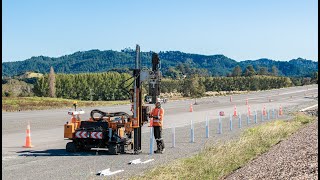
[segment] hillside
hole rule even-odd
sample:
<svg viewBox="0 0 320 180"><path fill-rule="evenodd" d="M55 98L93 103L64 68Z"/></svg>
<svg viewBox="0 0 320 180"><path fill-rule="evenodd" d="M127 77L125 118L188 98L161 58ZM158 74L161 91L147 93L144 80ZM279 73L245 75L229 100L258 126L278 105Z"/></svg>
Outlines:
<svg viewBox="0 0 320 180"><path fill-rule="evenodd" d="M135 51L131 49L125 49L120 52L111 50L99 51L101 50L92 50L74 53L56 58L41 56L31 58L23 61L11 62L2 62L2 74L4 77L9 76L13 76L30 71L42 73L48 73L51 65L57 73L72 73L95 72L104 72L112 70L120 72L127 72L134 67L135 55ZM267 59L249 60L238 62L223 55L204 55L184 53L179 51L167 51L158 53L161 60L162 73L165 74L169 67L177 67L181 63L187 64L193 68L205 70L211 75L216 76L224 76L231 72L236 65L238 65L244 70L246 66L252 64L256 71L261 67L267 67L270 73L272 66L277 66L279 75L290 76L310 76L312 72L318 71L318 63L313 61L300 58L287 61L278 61ZM141 52L142 65L150 68L152 52Z"/></svg>

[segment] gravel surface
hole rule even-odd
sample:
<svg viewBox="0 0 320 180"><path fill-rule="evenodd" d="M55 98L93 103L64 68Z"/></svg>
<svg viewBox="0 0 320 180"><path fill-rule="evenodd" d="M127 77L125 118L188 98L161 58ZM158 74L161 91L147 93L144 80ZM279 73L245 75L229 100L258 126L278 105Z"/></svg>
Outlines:
<svg viewBox="0 0 320 180"><path fill-rule="evenodd" d="M271 150L252 161L244 167L237 170L226 178L227 180L234 179L302 179L318 179L318 120L316 120L291 136L286 140L281 142L273 147ZM305 113L313 115L318 113L318 110L314 111L308 111Z"/></svg>

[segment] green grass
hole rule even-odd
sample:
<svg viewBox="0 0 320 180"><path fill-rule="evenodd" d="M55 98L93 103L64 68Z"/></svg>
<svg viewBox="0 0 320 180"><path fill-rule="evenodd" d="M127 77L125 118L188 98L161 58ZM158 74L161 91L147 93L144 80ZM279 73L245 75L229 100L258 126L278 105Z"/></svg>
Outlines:
<svg viewBox="0 0 320 180"><path fill-rule="evenodd" d="M235 170L243 166L250 161L270 149L274 145L278 143L314 119L303 114L297 114L294 119L289 121L279 120L271 122L252 128L246 130L241 134L240 139L226 143L207 147L198 154L192 157L178 160L164 166L158 167L146 172L146 175L134 177L131 179L159 179L163 180L168 179L220 179L231 173Z"/></svg>
<svg viewBox="0 0 320 180"><path fill-rule="evenodd" d="M81 108L82 107L107 106L126 104L128 104L131 102L127 101L83 101L66 99L59 98L37 97L2 97L2 111L10 111L8 112L16 111L41 110L48 109L69 108L73 108L73 101L77 101L77 106Z"/></svg>

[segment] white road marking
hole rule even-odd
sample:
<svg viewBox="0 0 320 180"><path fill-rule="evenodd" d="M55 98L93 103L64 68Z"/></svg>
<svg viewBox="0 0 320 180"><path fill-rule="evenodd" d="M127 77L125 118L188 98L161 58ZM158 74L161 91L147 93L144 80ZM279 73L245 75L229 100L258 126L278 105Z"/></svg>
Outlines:
<svg viewBox="0 0 320 180"><path fill-rule="evenodd" d="M98 172L97 175L102 176L108 176L121 172L125 171L123 170L119 170L111 172L110 169L110 168L103 170Z"/></svg>
<svg viewBox="0 0 320 180"><path fill-rule="evenodd" d="M318 106L318 104L316 104L314 105L300 110L300 112L306 111L307 110Z"/></svg>

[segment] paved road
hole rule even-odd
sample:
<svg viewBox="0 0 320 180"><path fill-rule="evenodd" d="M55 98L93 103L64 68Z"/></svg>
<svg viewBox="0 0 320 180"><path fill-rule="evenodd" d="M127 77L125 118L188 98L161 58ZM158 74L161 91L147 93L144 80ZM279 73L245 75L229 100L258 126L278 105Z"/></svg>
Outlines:
<svg viewBox="0 0 320 180"><path fill-rule="evenodd" d="M264 106L272 111L273 107L277 111L280 105L286 110L286 107L297 105L309 105L317 104L317 100L313 98L318 96L318 85L312 85L310 86L285 88L281 89L256 92L232 96L232 102L230 102L230 96L203 98L197 100L198 104L193 106L194 112L189 112L189 108L190 104L194 103L194 100L174 101L162 105L166 109L164 128L164 136L167 147L167 151L165 155L149 155L149 128L144 126L142 130L143 133L142 142L143 153L139 155L133 155L129 154L114 156L108 155L103 151L93 151L85 153L69 154L64 151L66 142L63 138L63 124L71 118L67 113L68 109L50 110L26 112L6 112L2 114L2 177L5 179L47 179L51 178L58 179L77 179L100 178L95 175L98 171L109 168L113 171L121 169L126 170L120 174L120 177L127 177L141 173L147 169L157 165L166 163L174 159L192 155L201 149L207 141L204 128L206 116L210 119L210 139L227 139L237 135L241 131L238 127L238 119L233 119L233 131L229 131L229 114L233 113L234 105L242 115L242 124L243 128L254 125L252 117L249 125L246 124L246 118L244 114L247 112L246 101L247 97L252 112L258 110L258 122L261 122L260 115ZM31 130L32 143L35 147L31 149L22 148L25 140L25 131L27 122L30 122ZM130 105L119 105L121 106L103 107L96 108L108 112L122 111L129 112ZM218 120L218 111L224 111L227 116L222 120L223 134L217 134ZM127 165L129 161L139 158L143 161L151 158L155 160L145 165ZM195 124L195 143L190 143L190 123L191 119ZM171 149L171 127L176 127L176 147ZM94 108L82 108L86 113L82 119L88 118L90 111Z"/></svg>

